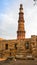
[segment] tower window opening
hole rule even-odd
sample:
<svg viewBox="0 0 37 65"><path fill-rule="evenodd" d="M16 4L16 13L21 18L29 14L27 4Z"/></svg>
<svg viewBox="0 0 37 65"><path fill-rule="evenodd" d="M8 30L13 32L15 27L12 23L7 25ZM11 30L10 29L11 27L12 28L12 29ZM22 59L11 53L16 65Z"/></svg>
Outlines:
<svg viewBox="0 0 37 65"><path fill-rule="evenodd" d="M15 44L15 49L17 49L17 44Z"/></svg>
<svg viewBox="0 0 37 65"><path fill-rule="evenodd" d="M29 42L26 42L26 49L29 49Z"/></svg>
<svg viewBox="0 0 37 65"><path fill-rule="evenodd" d="M8 44L6 44L5 47L6 50L8 50Z"/></svg>

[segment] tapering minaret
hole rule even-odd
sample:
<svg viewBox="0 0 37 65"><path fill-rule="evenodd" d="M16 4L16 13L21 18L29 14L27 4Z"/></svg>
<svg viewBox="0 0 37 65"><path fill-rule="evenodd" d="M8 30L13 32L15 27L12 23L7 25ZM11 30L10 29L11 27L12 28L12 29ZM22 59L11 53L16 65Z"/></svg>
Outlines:
<svg viewBox="0 0 37 65"><path fill-rule="evenodd" d="M23 7L21 3L20 6L19 11L20 9L19 14L18 26L17 37L17 39L23 39L21 40L25 39L25 33L24 22L24 18Z"/></svg>

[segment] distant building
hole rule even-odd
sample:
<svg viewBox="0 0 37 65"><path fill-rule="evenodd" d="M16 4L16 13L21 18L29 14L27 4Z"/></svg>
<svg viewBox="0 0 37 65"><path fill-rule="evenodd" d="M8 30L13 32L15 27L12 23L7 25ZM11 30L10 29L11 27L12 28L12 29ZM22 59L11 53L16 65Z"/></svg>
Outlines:
<svg viewBox="0 0 37 65"><path fill-rule="evenodd" d="M24 25L25 25L24 22L25 22L24 19L23 6L21 3L20 6L19 11L20 9L19 13L18 26L17 35L17 39L11 40L0 40L0 58L6 58L10 56L14 56L14 57L18 55L18 56L22 57L21 56L25 57L29 55L32 55L33 57L37 57L37 36L33 35L32 34L31 38L25 38L25 35L26 33Z"/></svg>

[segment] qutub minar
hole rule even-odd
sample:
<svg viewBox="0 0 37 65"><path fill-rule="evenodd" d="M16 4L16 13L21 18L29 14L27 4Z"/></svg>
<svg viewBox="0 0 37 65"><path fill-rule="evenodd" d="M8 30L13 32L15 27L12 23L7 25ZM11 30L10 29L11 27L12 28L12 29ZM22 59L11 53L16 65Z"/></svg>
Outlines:
<svg viewBox="0 0 37 65"><path fill-rule="evenodd" d="M24 16L23 10L22 3L20 6L19 18L18 23L18 28L17 35L17 39L25 39L25 34L24 23L24 18L23 14Z"/></svg>
<svg viewBox="0 0 37 65"><path fill-rule="evenodd" d="M7 58L11 56L11 57L15 57L24 58L31 55L31 56L35 58L36 57L37 59L37 36L33 35L31 35L31 38L25 38L26 31L25 30L25 26L24 28L25 24L24 15L23 9L23 5L21 4L20 3L19 13L18 26L17 35L17 39L11 40L0 40L0 58Z"/></svg>

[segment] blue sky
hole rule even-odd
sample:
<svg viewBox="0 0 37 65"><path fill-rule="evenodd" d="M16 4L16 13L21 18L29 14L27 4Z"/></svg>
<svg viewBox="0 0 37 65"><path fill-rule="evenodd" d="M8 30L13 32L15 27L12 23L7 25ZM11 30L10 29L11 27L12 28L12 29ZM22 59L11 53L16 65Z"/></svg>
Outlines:
<svg viewBox="0 0 37 65"><path fill-rule="evenodd" d="M37 5L34 6L33 4L34 4L33 0L0 0L0 35L1 39L2 37L6 39L13 39L17 38L17 31L16 33L18 26L18 18L19 14L18 16L20 4L21 2L23 5L24 13L25 27L26 33L26 37L30 37L32 35L37 35Z"/></svg>

